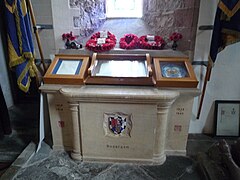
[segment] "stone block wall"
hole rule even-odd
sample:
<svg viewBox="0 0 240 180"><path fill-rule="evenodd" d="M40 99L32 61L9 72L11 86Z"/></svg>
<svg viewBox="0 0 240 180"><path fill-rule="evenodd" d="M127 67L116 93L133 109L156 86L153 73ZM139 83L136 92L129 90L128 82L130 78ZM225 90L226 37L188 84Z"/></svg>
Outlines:
<svg viewBox="0 0 240 180"><path fill-rule="evenodd" d="M192 54L194 50L195 44L195 40L197 27L198 17L199 12L200 0L144 0L144 8L143 13L144 11L143 19L146 24L153 30L155 34L165 37L165 40L168 39L169 35L174 32L179 32L183 35L183 39L179 43L179 50L185 51L189 51L190 54Z"/></svg>
<svg viewBox="0 0 240 180"><path fill-rule="evenodd" d="M79 26L80 30L80 36L86 37L87 36L88 36L94 32L94 30L96 30L104 23L105 19L105 0L78 0L79 7L80 9L80 13L78 21Z"/></svg>

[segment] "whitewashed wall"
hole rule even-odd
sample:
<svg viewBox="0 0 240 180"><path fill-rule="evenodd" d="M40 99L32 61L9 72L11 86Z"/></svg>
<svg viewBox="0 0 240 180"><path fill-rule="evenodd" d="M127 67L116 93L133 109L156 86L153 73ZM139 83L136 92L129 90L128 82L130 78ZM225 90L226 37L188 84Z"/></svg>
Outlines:
<svg viewBox="0 0 240 180"><path fill-rule="evenodd" d="M53 0L31 0L37 25L39 24L48 25L53 25L53 21L52 10L51 1ZM52 29L39 29L39 33L41 44L42 49L43 53L45 59L49 59L51 54L55 54L56 49L55 47L54 30ZM35 49L36 58L39 59L40 59L39 51L38 46L35 39L35 36L33 36ZM61 17L64 18L64 17L65 16Z"/></svg>
<svg viewBox="0 0 240 180"><path fill-rule="evenodd" d="M64 47L64 42L62 39L62 34L65 33L72 31L74 35L78 35L79 33L79 29L73 29L74 26L73 21L73 16L79 16L79 8L72 8L70 9L68 0L51 0L52 12L53 23L54 33L55 46L56 50L65 48Z"/></svg>
<svg viewBox="0 0 240 180"><path fill-rule="evenodd" d="M212 133L214 128L214 105L215 100L240 100L240 80L239 76L240 64L240 52L239 50L240 46L240 42L229 46L224 50L218 54L217 60L213 68L210 81L208 83L203 105L201 115L197 121L196 117L198 105L198 98L195 99L195 101L192 120L191 120L189 132L192 133ZM198 30L196 39L195 56L194 61L207 61L210 45L212 31L202 31ZM214 21L215 14L217 6L218 0L211 1L207 0L201 0L199 21L198 25L212 25ZM195 71L197 74L199 79L204 79L205 71L206 67L195 67Z"/></svg>

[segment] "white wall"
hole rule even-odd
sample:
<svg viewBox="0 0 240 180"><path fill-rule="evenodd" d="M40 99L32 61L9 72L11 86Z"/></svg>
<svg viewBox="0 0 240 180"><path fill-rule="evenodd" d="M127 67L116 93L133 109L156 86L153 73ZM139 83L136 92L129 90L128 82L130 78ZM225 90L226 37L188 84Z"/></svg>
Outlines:
<svg viewBox="0 0 240 180"><path fill-rule="evenodd" d="M55 48L56 52L59 49L64 49L65 42L62 39L62 34L65 33L69 33L71 30L75 36L79 34L79 29L73 29L73 19L72 21L73 16L79 16L79 12L80 10L79 8L73 9L69 9L69 4L68 0L51 0L52 12L53 22L54 32Z"/></svg>
<svg viewBox="0 0 240 180"><path fill-rule="evenodd" d="M51 1L53 0L31 0L33 8L34 14L36 20L37 26L38 24L49 25L53 25L52 10ZM45 59L50 59L51 54L55 54L56 48L55 49L54 30L52 29L41 29L38 31L40 37L41 45L43 53ZM35 55L37 59L40 59L40 56L38 46L35 39L35 35L33 35L35 51ZM64 18L64 17L65 16L61 17Z"/></svg>
<svg viewBox="0 0 240 180"><path fill-rule="evenodd" d="M218 54L216 62L214 67L213 67L210 81L208 83L204 100L200 117L199 119L196 119L197 110L199 101L199 97L195 99L193 115L190 125L189 133L212 133L214 128L214 104L215 100L240 100L240 81L239 74L240 64L239 60L240 54L239 50L240 46L240 42L229 46L224 50ZM196 40L195 54L194 61L207 61L210 45L212 31L202 31L198 30ZM211 25L213 24L218 1L218 0L211 1L207 0L201 0L199 21L198 25ZM199 80L203 80L204 78L206 68L197 66L196 65L195 70ZM203 82L201 82L200 85L201 86Z"/></svg>

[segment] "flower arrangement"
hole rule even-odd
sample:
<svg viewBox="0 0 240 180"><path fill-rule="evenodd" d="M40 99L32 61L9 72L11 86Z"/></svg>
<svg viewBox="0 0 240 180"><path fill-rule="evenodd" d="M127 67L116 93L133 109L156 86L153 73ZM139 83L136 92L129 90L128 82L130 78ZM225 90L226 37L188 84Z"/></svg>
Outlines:
<svg viewBox="0 0 240 180"><path fill-rule="evenodd" d="M119 44L120 46L120 48L125 49L132 49L137 48L139 39L138 38L135 34L125 34L124 37L120 38Z"/></svg>
<svg viewBox="0 0 240 180"><path fill-rule="evenodd" d="M178 42L181 38L182 40L183 35L182 37L182 34L175 32L173 33L169 36L169 38L172 42L173 40L172 49L175 50L176 50L178 45L177 44L177 40Z"/></svg>
<svg viewBox="0 0 240 180"><path fill-rule="evenodd" d="M139 39L139 43L138 44L139 48L144 49L159 49L157 50L163 49L166 44L166 43L162 37L160 36L154 36L154 41L150 41L148 40L146 35L143 35L145 36L141 36Z"/></svg>
<svg viewBox="0 0 240 180"><path fill-rule="evenodd" d="M73 35L72 31L69 33L63 33L62 36L62 40L67 40L72 41L76 39L77 37Z"/></svg>
<svg viewBox="0 0 240 180"><path fill-rule="evenodd" d="M89 50L96 52L101 52L108 51L114 48L116 44L116 39L115 35L108 31L107 33L107 37L105 38L105 42L100 44L99 42L98 44L98 40L100 37L100 32L98 32L92 35L88 41L86 43L86 48Z"/></svg>
<svg viewBox="0 0 240 180"><path fill-rule="evenodd" d="M169 36L169 39L172 41L177 41L181 39L182 39L183 35L182 37L182 34L175 32L173 33Z"/></svg>
<svg viewBox="0 0 240 180"><path fill-rule="evenodd" d="M74 36L71 30L70 33L63 33L62 36L62 40L66 41L65 42L65 47L68 49L76 49L83 48L81 47L83 46L74 40L78 37L76 36Z"/></svg>

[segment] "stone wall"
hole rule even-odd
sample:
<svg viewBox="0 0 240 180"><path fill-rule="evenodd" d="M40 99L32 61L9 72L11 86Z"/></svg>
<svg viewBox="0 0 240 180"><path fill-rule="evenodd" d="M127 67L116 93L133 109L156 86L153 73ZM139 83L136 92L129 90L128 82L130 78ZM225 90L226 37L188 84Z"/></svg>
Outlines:
<svg viewBox="0 0 240 180"><path fill-rule="evenodd" d="M183 39L179 43L179 50L194 52L195 41L197 26L198 16L199 10L200 0L144 0L144 11L143 19L146 24L154 31L156 35L159 35L165 37L165 40L168 40L169 35L174 32L179 32L183 35Z"/></svg>
<svg viewBox="0 0 240 180"><path fill-rule="evenodd" d="M80 13L79 17L75 17L77 20L77 24L79 25L80 31L81 32L79 32L81 36L88 36L101 26L104 23L105 19L105 0L78 0L79 7L80 9Z"/></svg>

